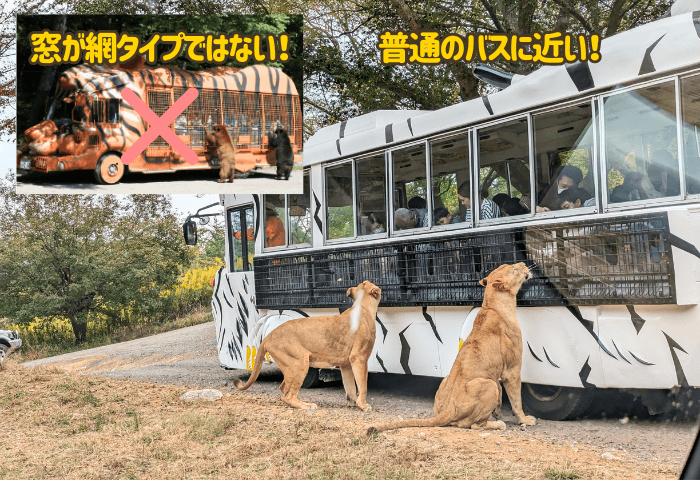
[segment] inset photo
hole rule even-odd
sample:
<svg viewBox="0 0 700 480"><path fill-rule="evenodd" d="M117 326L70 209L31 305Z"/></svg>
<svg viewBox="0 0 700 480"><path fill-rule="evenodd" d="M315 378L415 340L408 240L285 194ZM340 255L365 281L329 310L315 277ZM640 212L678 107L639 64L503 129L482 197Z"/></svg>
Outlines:
<svg viewBox="0 0 700 480"><path fill-rule="evenodd" d="M198 16L19 15L17 22L17 194L63 193L168 194L290 194L303 193L302 150L302 17L298 15L248 16L244 15Z"/></svg>

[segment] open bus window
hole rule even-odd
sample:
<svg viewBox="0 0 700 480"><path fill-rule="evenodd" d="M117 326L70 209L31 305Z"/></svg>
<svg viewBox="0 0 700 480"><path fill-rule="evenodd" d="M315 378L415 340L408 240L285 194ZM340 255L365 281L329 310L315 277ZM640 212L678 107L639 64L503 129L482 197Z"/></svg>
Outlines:
<svg viewBox="0 0 700 480"><path fill-rule="evenodd" d="M254 253L254 231L253 210L252 206L229 210L229 223L231 231L230 243L231 271L235 272L248 271L252 270Z"/></svg>
<svg viewBox="0 0 700 480"><path fill-rule="evenodd" d="M107 102L107 123L119 123L119 113L120 99L108 99Z"/></svg>
<svg viewBox="0 0 700 480"><path fill-rule="evenodd" d="M288 195L290 235L290 243L294 245L303 244L311 244L311 234L310 194L309 175L307 170L303 177L303 194Z"/></svg>
<svg viewBox="0 0 700 480"><path fill-rule="evenodd" d="M353 206L353 188L352 165L349 161L343 164L326 168L325 173L326 217L326 238L330 240L337 239L354 237Z"/></svg>
<svg viewBox="0 0 700 480"><path fill-rule="evenodd" d="M604 122L607 177L607 182L610 204L680 195L675 98L675 86L673 80L647 87L607 97L604 101Z"/></svg>
<svg viewBox="0 0 700 480"><path fill-rule="evenodd" d="M427 204L428 192L426 174L426 152L425 143L398 150L392 152L393 171L394 209L394 223L396 228L400 230L428 227L430 222Z"/></svg>
<svg viewBox="0 0 700 480"><path fill-rule="evenodd" d="M430 142L431 174L433 205L433 225L447 225L464 221L466 209L459 199L458 189L461 185L462 191L470 191L469 157L468 153L469 145L467 132L456 136Z"/></svg>
<svg viewBox="0 0 700 480"><path fill-rule="evenodd" d="M686 190L689 195L696 195L700 194L700 75L681 79L681 99L683 126L683 141L685 168Z"/></svg>
<svg viewBox="0 0 700 480"><path fill-rule="evenodd" d="M536 178L538 195L537 204L537 212L581 207L595 205L594 182L592 164L593 140L592 111L590 102L534 117Z"/></svg>
<svg viewBox="0 0 700 480"><path fill-rule="evenodd" d="M479 145L479 192L481 199L479 211L479 219L486 220L499 217L504 215L499 204L504 205L505 210L512 205L512 209L508 210L511 216L527 214L529 210L524 206L529 205L530 191L530 177L528 135L528 125L526 119L521 119L478 131ZM466 207L472 204L471 199L461 200ZM471 214L467 209L468 221Z"/></svg>
<svg viewBox="0 0 700 480"><path fill-rule="evenodd" d="M387 232L386 227L386 167L384 153L356 160L357 191L357 230L360 235L382 234Z"/></svg>
<svg viewBox="0 0 700 480"><path fill-rule="evenodd" d="M286 229L285 200L284 195L264 195L265 224L265 247L268 248L286 246Z"/></svg>

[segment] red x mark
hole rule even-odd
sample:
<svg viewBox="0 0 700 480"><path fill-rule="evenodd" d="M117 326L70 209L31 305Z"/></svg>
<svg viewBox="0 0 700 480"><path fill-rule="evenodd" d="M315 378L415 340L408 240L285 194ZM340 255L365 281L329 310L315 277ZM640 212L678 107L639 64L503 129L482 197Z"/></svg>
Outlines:
<svg viewBox="0 0 700 480"><path fill-rule="evenodd" d="M123 164L128 165L134 161L159 135L165 140L190 164L195 164L199 161L196 153L187 146L169 127L180 113L181 113L199 96L196 88L190 88L159 118L130 88L124 88L121 93L125 101L150 124L150 128L128 149L123 154L121 160Z"/></svg>

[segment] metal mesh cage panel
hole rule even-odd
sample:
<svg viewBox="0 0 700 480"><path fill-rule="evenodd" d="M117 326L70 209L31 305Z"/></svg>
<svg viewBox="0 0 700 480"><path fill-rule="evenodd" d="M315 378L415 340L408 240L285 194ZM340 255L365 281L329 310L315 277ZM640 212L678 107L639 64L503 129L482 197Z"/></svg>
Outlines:
<svg viewBox="0 0 700 480"><path fill-rule="evenodd" d="M434 240L399 240L391 245L351 247L300 254L286 254L254 258L258 308L344 307L352 303L346 297L347 288L368 280L382 288L382 306L444 305L481 305L484 290L478 282L503 263L524 262L537 265L531 269L535 277L525 283L518 294L518 304L523 306L675 303L675 296L670 242L667 237L668 225L665 214L649 215L513 228L496 232L467 232Z"/></svg>
<svg viewBox="0 0 700 480"><path fill-rule="evenodd" d="M148 106L154 113L160 117L169 109L172 104L172 92L168 90L147 90L148 102ZM162 153L160 150L164 149L169 150L169 144L159 135L151 144L148 148L146 154L149 155L157 155Z"/></svg>

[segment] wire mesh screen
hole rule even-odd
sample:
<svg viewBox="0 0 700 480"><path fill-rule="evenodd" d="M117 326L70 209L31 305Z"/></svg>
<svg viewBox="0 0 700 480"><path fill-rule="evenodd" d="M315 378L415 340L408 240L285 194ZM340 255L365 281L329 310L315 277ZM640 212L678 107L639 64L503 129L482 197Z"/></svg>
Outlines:
<svg viewBox="0 0 700 480"><path fill-rule="evenodd" d="M294 144L298 147L302 147L302 126L303 124L302 115L299 97L293 97L294 119L294 124L293 137L290 133L290 137L294 139Z"/></svg>
<svg viewBox="0 0 700 480"><path fill-rule="evenodd" d="M148 105L153 112L160 117L169 109L172 104L172 93L168 90L148 90L147 93L148 101ZM150 156L152 155L156 156L166 154L169 152L169 144L159 135L151 144L148 148L146 154Z"/></svg>
<svg viewBox="0 0 700 480"><path fill-rule="evenodd" d="M664 213L611 219L600 219L553 225L512 228L495 232L467 232L434 240L399 240L394 244L377 246L365 245L294 255L255 257L256 294L259 308L345 307L351 303L346 294L347 288L368 280L382 288L381 306L455 305L481 305L484 290L478 282L503 263L535 262L532 279L524 283L518 295L518 304L523 306L675 303L674 279L667 220Z"/></svg>

